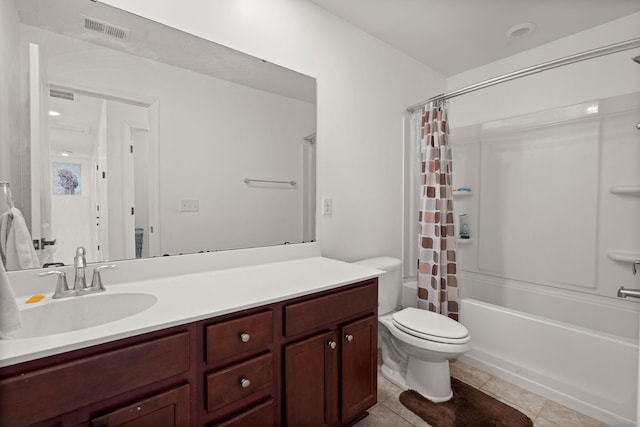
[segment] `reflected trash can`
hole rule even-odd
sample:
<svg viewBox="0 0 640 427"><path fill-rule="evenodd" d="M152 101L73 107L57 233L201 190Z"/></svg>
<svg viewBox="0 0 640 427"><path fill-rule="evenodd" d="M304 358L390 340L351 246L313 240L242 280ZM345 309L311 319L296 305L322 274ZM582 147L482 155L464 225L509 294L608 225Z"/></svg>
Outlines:
<svg viewBox="0 0 640 427"><path fill-rule="evenodd" d="M136 258L141 258L142 256L143 241L144 229L142 228L135 228L135 248Z"/></svg>

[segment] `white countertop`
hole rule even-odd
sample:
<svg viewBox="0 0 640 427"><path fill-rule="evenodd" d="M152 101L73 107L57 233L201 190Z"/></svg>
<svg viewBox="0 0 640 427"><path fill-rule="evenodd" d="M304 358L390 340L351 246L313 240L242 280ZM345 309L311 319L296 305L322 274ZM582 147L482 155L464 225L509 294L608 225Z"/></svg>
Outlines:
<svg viewBox="0 0 640 427"><path fill-rule="evenodd" d="M338 287L378 276L380 272L374 269L318 256L223 269L156 278L112 285L105 279L106 292L73 298L98 298L102 295L120 293L147 293L157 297L157 302L146 310L130 317L93 327L44 337L0 340L0 367L6 366L91 346L204 319ZM17 297L20 309L27 309L40 304L56 304L58 300L52 300L49 292L45 299L35 304L25 304L26 297Z"/></svg>

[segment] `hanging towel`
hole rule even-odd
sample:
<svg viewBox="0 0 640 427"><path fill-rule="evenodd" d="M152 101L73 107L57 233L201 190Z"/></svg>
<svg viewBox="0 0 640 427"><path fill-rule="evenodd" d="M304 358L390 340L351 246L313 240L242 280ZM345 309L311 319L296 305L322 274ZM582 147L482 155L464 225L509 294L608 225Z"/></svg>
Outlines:
<svg viewBox="0 0 640 427"><path fill-rule="evenodd" d="M0 339L10 338L10 335L21 327L21 321L20 312L16 303L12 287L9 282L8 276L1 262L0 264Z"/></svg>
<svg viewBox="0 0 640 427"><path fill-rule="evenodd" d="M40 263L37 253L34 248L31 236L26 223L22 214L18 209L14 207L0 217L0 256L5 267L6 271L34 268L40 268Z"/></svg>

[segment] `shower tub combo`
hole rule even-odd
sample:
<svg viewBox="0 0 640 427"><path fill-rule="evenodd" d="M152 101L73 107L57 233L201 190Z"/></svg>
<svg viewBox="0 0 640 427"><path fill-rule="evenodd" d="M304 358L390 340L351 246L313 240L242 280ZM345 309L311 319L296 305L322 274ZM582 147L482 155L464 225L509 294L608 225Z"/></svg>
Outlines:
<svg viewBox="0 0 640 427"><path fill-rule="evenodd" d="M603 303L602 299L566 297L550 291L533 290L516 282L507 283L500 279L493 280L479 275L462 273L461 281L465 283L465 295L475 298L462 298L460 320L469 330L471 337L471 349L460 360L505 380L613 426L635 426L637 395L638 340L637 336L638 314L634 307L625 308L613 303Z"/></svg>

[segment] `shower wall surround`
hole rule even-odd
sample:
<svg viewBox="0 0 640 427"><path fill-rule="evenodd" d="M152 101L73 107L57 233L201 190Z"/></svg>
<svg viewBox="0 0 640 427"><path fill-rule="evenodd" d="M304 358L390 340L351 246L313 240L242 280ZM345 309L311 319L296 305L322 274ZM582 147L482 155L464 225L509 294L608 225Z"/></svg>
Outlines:
<svg viewBox="0 0 640 427"><path fill-rule="evenodd" d="M459 247L459 262L461 270L520 282L614 298L619 286L636 287L640 284L632 274L630 264L613 260L607 255L611 252L640 253L640 196L613 194L609 189L618 185L640 184L640 170L636 163L640 156L635 125L640 111L640 97L637 93L574 105L518 117L454 129L454 185L474 187L474 196L456 199L455 211L470 213L471 229L475 231L474 244ZM634 339L635 322L630 322L628 336ZM477 290L465 288L467 297Z"/></svg>
<svg viewBox="0 0 640 427"><path fill-rule="evenodd" d="M617 287L638 288L640 279L632 274L630 263L615 261L608 255L612 252L640 253L640 193L620 194L615 192L618 186L640 185L640 177L637 121L640 116L640 92L628 94L456 129L453 133L454 185L474 188L472 196L455 198L454 209L469 213L475 231L472 243L458 246L459 280L463 299L461 321L470 328L474 340L463 360L529 390L600 420L607 425L635 426L638 344L638 302L616 298ZM603 376L596 379L595 370Z"/></svg>
<svg viewBox="0 0 640 427"><path fill-rule="evenodd" d="M450 100L450 122L454 137L454 187L473 187L473 196L455 198L456 213L469 213L473 243L457 246L463 297L482 297L498 304L634 339L638 339L638 303L616 297L618 287L640 288L640 277L632 275L630 264L613 261L606 255L610 251L640 253L640 197L610 193L610 187L620 185L639 185L640 178L637 120L640 88L639 67L630 58L640 53L640 49L622 52L562 67L484 89ZM640 36L640 12L449 78L447 86L450 90L543 62ZM533 300L544 295L555 306L547 312L538 312L539 304ZM486 286L470 286L465 274L474 275L473 280L492 282ZM575 308L573 303L587 302L588 309ZM469 143L474 136L482 139L482 143ZM525 289L528 297L514 296Z"/></svg>

